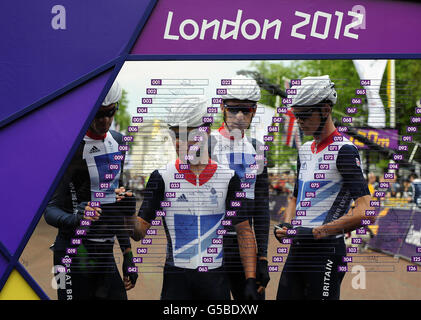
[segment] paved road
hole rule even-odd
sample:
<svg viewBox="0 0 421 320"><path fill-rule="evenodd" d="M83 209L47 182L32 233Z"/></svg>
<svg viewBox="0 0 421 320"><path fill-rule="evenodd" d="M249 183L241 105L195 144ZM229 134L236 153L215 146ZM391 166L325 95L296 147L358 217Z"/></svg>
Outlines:
<svg viewBox="0 0 421 320"><path fill-rule="evenodd" d="M342 286L341 299L345 300L392 299L421 299L421 279L420 272L410 273L405 270L409 262L402 259L398 259L379 253L367 252L354 255L354 262L349 265L349 270L344 279ZM23 253L20 261L51 299L57 299L56 291L51 287L52 275L52 252L48 249L54 240L56 233L56 229L46 224L44 218L42 218ZM152 245L148 245L148 254L144 255L144 262L140 268L141 274L138 280L136 287L128 292L129 299L148 300L159 299L162 282L162 268L165 257L165 234L162 227L158 227L158 235L150 237L154 240ZM279 278L283 263L270 263L270 265L279 265L279 271L271 273L271 280L267 288L267 300L275 300ZM366 272L366 284L365 289L353 289L353 281L359 283L355 277L362 274L352 273L352 268L358 265L363 266ZM269 256L277 255L276 250L280 245L271 234L269 245ZM121 267L121 255L118 247L115 247L115 255ZM144 247L138 243L133 242L133 248Z"/></svg>

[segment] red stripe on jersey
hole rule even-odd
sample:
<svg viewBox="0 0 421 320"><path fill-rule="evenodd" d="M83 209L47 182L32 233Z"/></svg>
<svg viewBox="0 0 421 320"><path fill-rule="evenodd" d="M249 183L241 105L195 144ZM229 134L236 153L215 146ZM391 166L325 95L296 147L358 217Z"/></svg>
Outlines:
<svg viewBox="0 0 421 320"><path fill-rule="evenodd" d="M216 171L217 167L217 166L216 162L215 162L210 159L209 160L207 165L199 175L199 186L200 186L204 184L210 180ZM185 180L186 180L194 185L196 185L196 175L189 169L180 169L180 160L178 157L175 164L177 170L179 173L183 173L184 175Z"/></svg>
<svg viewBox="0 0 421 320"><path fill-rule="evenodd" d="M223 122L221 127L218 130L220 134L226 138L233 140L234 140L234 136L231 136L229 132L225 127L225 123ZM242 139L244 136L244 132L242 132Z"/></svg>
<svg viewBox="0 0 421 320"><path fill-rule="evenodd" d="M316 153L318 153L334 142L334 140L333 140L335 136L341 136L341 134L335 129L331 134L317 145L317 151ZM316 143L317 142L313 141L311 147L312 153L315 153L316 145Z"/></svg>

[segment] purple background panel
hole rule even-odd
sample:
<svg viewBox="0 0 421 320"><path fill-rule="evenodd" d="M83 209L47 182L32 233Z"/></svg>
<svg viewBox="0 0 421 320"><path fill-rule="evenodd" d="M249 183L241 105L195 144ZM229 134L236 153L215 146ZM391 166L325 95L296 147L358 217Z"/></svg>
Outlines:
<svg viewBox="0 0 421 320"><path fill-rule="evenodd" d="M8 263L1 253L0 254L0 279L2 278L4 271L5 271L8 264ZM0 290L1 292L1 288Z"/></svg>
<svg viewBox="0 0 421 320"><path fill-rule="evenodd" d="M365 0L361 1L347 0L336 1L326 0L311 1L305 0L267 0L262 3L254 0L234 1L217 0L211 1L183 0L174 1L168 0L160 0L154 10L147 24L132 50L131 54L152 54L169 55L214 54L218 55L237 54L387 54L421 53L421 31L419 24L421 17L421 5L414 3L387 1ZM240 30L237 40L230 38L224 40L219 37L223 19L235 21L238 9L242 10L241 23L248 19L254 19L263 27L265 18L271 22L277 19L283 21L278 40L274 39L274 28L268 31L265 41L260 36L253 40L248 40L243 37ZM198 35L194 40L187 40L180 37L178 41L163 39L169 10L173 12L170 35L179 35L179 27L182 21L193 18L201 28L203 18L210 22L217 18L220 22L217 41L212 39L213 27L207 30L204 40L200 40ZM308 25L296 30L306 35L306 39L291 37L292 27L305 19L295 15L296 10L313 15L317 11L322 11L332 15L330 30L327 39L321 39L310 36L313 18ZM366 29L351 30L351 32L360 35L358 40L343 36L345 26L354 19L346 14L356 5L364 6L366 13ZM344 13L340 35L338 39L334 38L337 18L334 11L339 11ZM319 17L320 21L317 27L316 32L323 32L325 19ZM193 25L186 25L185 32L189 35L193 33ZM254 33L255 27L249 24L246 30L250 35Z"/></svg>
<svg viewBox="0 0 421 320"><path fill-rule="evenodd" d="M38 1L30 1L18 0L14 1L2 0L0 4L0 28L3 32L0 47L0 72L1 76L0 93L2 100L0 111L0 122L59 89L80 78L90 72L118 57L128 43L150 1L127 0L111 1L98 0L82 1L63 0L58 2L50 0ZM51 13L52 7L57 4L64 6L66 10L66 30L54 30L51 25L51 21L55 14Z"/></svg>
<svg viewBox="0 0 421 320"><path fill-rule="evenodd" d="M374 248L394 254L398 254L400 248L406 236L411 220L412 210L398 209L390 208L386 216L380 217L377 223L379 227L377 235L371 239L369 245Z"/></svg>
<svg viewBox="0 0 421 320"><path fill-rule="evenodd" d="M413 256L421 256L421 254L416 252L417 247L421 247L421 211L417 210L414 214L411 221L406 239L406 240L410 242L415 242L413 243L408 243L404 240L399 254L408 258L409 260Z"/></svg>
<svg viewBox="0 0 421 320"><path fill-rule="evenodd" d="M0 132L0 147L2 154L0 165L0 176L5 177L0 198L2 205L2 222L0 226L0 240L12 255L18 247L34 216L38 210L82 128L99 97L101 92L110 76L110 72L107 72L60 97L48 104L3 128Z"/></svg>

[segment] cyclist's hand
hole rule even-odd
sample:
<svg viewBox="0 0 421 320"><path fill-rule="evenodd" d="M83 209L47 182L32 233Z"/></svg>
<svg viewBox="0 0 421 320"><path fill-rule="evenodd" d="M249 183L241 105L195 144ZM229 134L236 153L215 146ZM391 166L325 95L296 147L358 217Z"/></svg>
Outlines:
<svg viewBox="0 0 421 320"><path fill-rule="evenodd" d="M122 269L123 267L123 277L124 283L126 290L130 290L131 289L135 286L138 276L139 275L135 272L129 272L128 268L133 267L135 267L135 264L133 262L133 256L132 251L129 251L123 255L124 259Z"/></svg>
<svg viewBox="0 0 421 320"><path fill-rule="evenodd" d="M127 197L131 197L133 196L133 192L132 194L131 190L127 190L123 187L122 187L115 189L115 190L117 201L119 201L123 200L127 195Z"/></svg>
<svg viewBox="0 0 421 320"><path fill-rule="evenodd" d="M281 223L283 224L275 225L274 228L274 234L277 240L282 243L282 239L283 239L290 236L287 234L287 230L293 228L293 226L287 223Z"/></svg>
<svg viewBox="0 0 421 320"><path fill-rule="evenodd" d="M100 207L91 207L88 201L88 206L87 204L84 208L85 212L84 215L84 219L88 220L95 221L99 220L102 210Z"/></svg>
<svg viewBox="0 0 421 320"><path fill-rule="evenodd" d="M256 265L256 282L259 287L258 288L258 293L261 294L263 293L267 285L270 280L270 278L268 270L268 261L265 259L259 259L258 257Z"/></svg>
<svg viewBox="0 0 421 320"><path fill-rule="evenodd" d="M132 216L135 214L136 210L136 199L134 194L131 190L127 190L123 187L119 187L121 188L115 189L116 196L116 200L117 202L115 206L115 214L126 216Z"/></svg>
<svg viewBox="0 0 421 320"><path fill-rule="evenodd" d="M135 287L135 284L132 284L132 283L129 277L128 276L124 276L123 279L126 292L127 291Z"/></svg>

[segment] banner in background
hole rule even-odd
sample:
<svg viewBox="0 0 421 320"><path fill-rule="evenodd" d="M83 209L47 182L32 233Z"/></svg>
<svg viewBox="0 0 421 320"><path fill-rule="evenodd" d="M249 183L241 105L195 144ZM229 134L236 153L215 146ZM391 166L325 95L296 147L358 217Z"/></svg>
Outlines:
<svg viewBox="0 0 421 320"><path fill-rule="evenodd" d="M409 228L405 238L402 244L402 246L399 252L399 255L406 257L412 261L412 257L415 256L421 256L421 251L417 252L421 247L421 211L417 210L414 213L410 222ZM413 261L414 262L421 262L419 261Z"/></svg>
<svg viewBox="0 0 421 320"><path fill-rule="evenodd" d="M363 85L364 89L366 89L366 93L368 105L368 125L372 127L379 128L384 128L386 125L386 117L384 108L379 92L382 79L386 66L388 60L353 60L353 62L361 80L367 80L367 85Z"/></svg>
<svg viewBox="0 0 421 320"><path fill-rule="evenodd" d="M378 228L377 235L370 240L369 245L372 248L377 249L389 254L399 255L410 260L417 254L417 248L421 248L421 211L419 210L390 208L385 216L379 218L377 222Z"/></svg>
<svg viewBox="0 0 421 320"><path fill-rule="evenodd" d="M399 139L398 130L392 129L373 129L357 128L357 133L365 137L371 141L379 145L379 146L391 149L396 150L398 149ZM369 147L364 144L353 137L348 136L347 134L342 134L346 137L357 146L358 149L369 149Z"/></svg>

